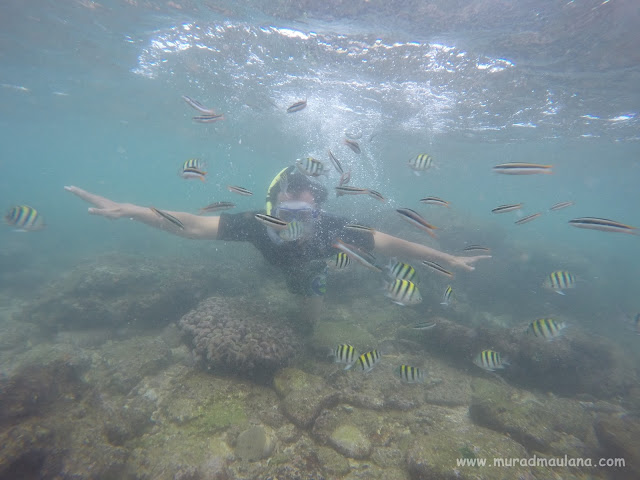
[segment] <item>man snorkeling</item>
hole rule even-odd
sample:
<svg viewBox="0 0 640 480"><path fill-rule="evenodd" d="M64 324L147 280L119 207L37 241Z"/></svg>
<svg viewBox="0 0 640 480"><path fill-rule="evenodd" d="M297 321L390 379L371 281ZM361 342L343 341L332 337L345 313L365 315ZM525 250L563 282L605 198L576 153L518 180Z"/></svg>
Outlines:
<svg viewBox="0 0 640 480"><path fill-rule="evenodd" d="M285 274L289 291L303 296L308 320L312 325L318 317L326 287L327 259L336 255L334 244L339 240L364 252L375 252L390 257L413 257L447 262L451 266L471 271L476 261L491 256L483 255L466 257L456 256L416 243L374 230L344 228L349 223L346 218L330 214L320 209L328 195L326 188L299 171L295 166L289 166L278 173L268 188L265 211L259 212L254 211L214 216L200 216L188 213L159 210L127 203L119 203L91 193L74 186L64 186L66 190L93 205L88 213L114 219L126 217L187 238L251 242L269 262L281 268ZM264 214L266 210L267 220L280 221L287 229L276 229L256 219L256 214Z"/></svg>

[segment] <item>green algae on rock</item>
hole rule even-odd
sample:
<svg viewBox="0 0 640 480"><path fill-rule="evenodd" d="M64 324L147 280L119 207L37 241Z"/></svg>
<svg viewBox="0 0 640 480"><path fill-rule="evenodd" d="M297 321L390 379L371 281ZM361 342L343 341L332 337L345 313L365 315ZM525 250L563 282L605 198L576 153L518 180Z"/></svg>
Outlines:
<svg viewBox="0 0 640 480"><path fill-rule="evenodd" d="M366 458L370 455L372 446L369 440L356 426L348 424L342 424L335 429L330 435L328 440L330 445L338 452L347 457L357 459L362 459Z"/></svg>

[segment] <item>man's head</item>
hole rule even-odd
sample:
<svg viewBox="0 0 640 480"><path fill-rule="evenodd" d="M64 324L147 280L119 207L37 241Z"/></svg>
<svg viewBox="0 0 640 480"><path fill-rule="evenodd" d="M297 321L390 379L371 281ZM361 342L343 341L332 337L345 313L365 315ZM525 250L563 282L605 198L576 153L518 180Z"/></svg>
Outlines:
<svg viewBox="0 0 640 480"><path fill-rule="evenodd" d="M293 165L282 170L273 180L267 192L266 207L267 214L274 215L276 207L284 207L279 209L284 212L285 207L294 210L298 209L302 210L306 208L310 210L317 211L319 205L326 201L328 194L326 188L317 182L312 180L301 172Z"/></svg>

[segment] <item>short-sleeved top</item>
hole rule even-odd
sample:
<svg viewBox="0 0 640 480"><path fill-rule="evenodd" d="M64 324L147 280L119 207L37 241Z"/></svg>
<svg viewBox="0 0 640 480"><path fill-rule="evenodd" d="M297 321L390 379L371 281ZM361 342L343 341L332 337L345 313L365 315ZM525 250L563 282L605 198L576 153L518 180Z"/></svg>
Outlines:
<svg viewBox="0 0 640 480"><path fill-rule="evenodd" d="M229 241L247 241L252 243L263 255L269 262L286 270L300 267L304 268L304 264L314 260L327 259L336 254L337 250L332 246L337 239L356 246L366 251L371 251L374 247L374 239L372 233L366 231L346 229L345 225L349 223L348 219L323 212L315 219L313 233L308 240L300 241L276 243L269 237L266 226L254 218L255 214L264 211L251 211L237 214L221 214L218 229L217 239Z"/></svg>

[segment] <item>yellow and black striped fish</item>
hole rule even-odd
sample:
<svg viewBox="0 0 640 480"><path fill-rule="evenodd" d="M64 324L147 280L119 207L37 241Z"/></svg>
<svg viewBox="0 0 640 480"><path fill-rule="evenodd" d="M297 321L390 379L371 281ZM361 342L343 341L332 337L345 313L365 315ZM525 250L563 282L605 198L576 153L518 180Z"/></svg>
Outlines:
<svg viewBox="0 0 640 480"><path fill-rule="evenodd" d="M304 235L304 231L305 231L303 222L300 222L295 220L288 223L285 229L279 232L279 236L285 241L290 242L300 240Z"/></svg>
<svg viewBox="0 0 640 480"><path fill-rule="evenodd" d="M424 372L418 368L411 366L403 364L398 367L397 372L401 380L406 383L422 383L424 380Z"/></svg>
<svg viewBox="0 0 640 480"><path fill-rule="evenodd" d="M335 363L339 363L346 364L344 370L348 370L355 364L358 354L356 350L352 345L348 344L340 344L331 350L331 354L335 359Z"/></svg>
<svg viewBox="0 0 640 480"><path fill-rule="evenodd" d="M378 351L374 349L374 350L363 354L358 357L358 364L361 370L366 373L372 370L376 364L380 361L381 357Z"/></svg>
<svg viewBox="0 0 640 480"><path fill-rule="evenodd" d="M329 260L329 266L337 270L343 270L351 264L351 260L349 256L344 252L341 251L336 253L336 254L332 260Z"/></svg>
<svg viewBox="0 0 640 480"><path fill-rule="evenodd" d="M35 231L44 228L44 220L37 210L32 207L25 205L18 205L10 208L6 213L4 217L6 223L11 226L16 228L19 231Z"/></svg>
<svg viewBox="0 0 640 480"><path fill-rule="evenodd" d="M408 163L409 167L413 170L416 175L419 175L421 171L425 171L433 166L433 158L430 154L421 153L412 158Z"/></svg>
<svg viewBox="0 0 640 480"><path fill-rule="evenodd" d="M387 271L393 279L407 280L417 284L418 282L416 269L410 265L406 263L391 260L387 266Z"/></svg>
<svg viewBox="0 0 640 480"><path fill-rule="evenodd" d="M390 298L395 303L402 306L418 304L422 302L422 297L417 287L412 281L397 279L392 282L386 283L386 296Z"/></svg>
<svg viewBox="0 0 640 480"><path fill-rule="evenodd" d="M557 322L552 318L540 318L530 323L528 331L537 337L541 337L551 341L561 335L562 331L567 325L563 322Z"/></svg>
<svg viewBox="0 0 640 480"><path fill-rule="evenodd" d="M192 158L185 161L182 167L181 174L182 178L189 179L198 179L205 182L206 173L208 172L204 171L205 165L203 162L196 158Z"/></svg>
<svg viewBox="0 0 640 480"><path fill-rule="evenodd" d="M316 177L324 174L328 176L328 170L322 162L312 157L307 157L296 160L296 165L301 172L308 176Z"/></svg>
<svg viewBox="0 0 640 480"><path fill-rule="evenodd" d="M451 285L448 285L445 290L443 296L443 300L441 303L441 305L449 306L451 301L451 299L453 292Z"/></svg>
<svg viewBox="0 0 640 480"><path fill-rule="evenodd" d="M547 278L543 284L546 288L550 288L559 294L564 295L563 290L568 289L574 288L576 281L574 275L567 271L553 271Z"/></svg>
<svg viewBox="0 0 640 480"><path fill-rule="evenodd" d="M474 360L473 363L483 369L489 371L494 371L497 369L503 369L508 363L505 358L504 360L500 353L493 350L484 350L478 354Z"/></svg>

